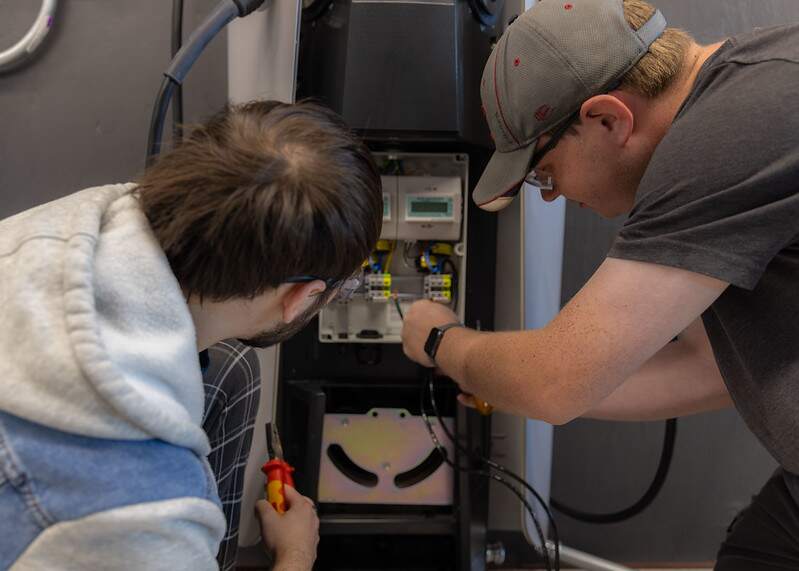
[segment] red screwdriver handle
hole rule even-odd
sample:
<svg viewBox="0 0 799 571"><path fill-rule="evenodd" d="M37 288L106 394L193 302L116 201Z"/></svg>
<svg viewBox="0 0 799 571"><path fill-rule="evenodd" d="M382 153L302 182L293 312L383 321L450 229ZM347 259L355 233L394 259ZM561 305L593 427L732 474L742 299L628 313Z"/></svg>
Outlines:
<svg viewBox="0 0 799 571"><path fill-rule="evenodd" d="M291 474L295 469L281 459L273 459L266 462L261 469L267 478L266 491L266 495L267 499L276 511L281 514L285 513L286 509L286 505L284 489L285 484L294 487L293 478Z"/></svg>

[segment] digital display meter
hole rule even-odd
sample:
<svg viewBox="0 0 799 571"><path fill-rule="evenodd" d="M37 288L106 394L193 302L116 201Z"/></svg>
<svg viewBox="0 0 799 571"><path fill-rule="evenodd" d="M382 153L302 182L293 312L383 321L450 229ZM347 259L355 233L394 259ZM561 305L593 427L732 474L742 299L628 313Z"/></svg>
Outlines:
<svg viewBox="0 0 799 571"><path fill-rule="evenodd" d="M452 196L430 196L410 194L406 196L406 220L411 221L436 221L453 220L454 208L454 200Z"/></svg>

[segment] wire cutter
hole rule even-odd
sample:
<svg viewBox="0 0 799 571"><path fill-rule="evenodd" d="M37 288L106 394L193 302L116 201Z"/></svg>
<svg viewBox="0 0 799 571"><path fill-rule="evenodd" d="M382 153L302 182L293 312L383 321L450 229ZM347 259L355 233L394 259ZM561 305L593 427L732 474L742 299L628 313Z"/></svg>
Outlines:
<svg viewBox="0 0 799 571"><path fill-rule="evenodd" d="M267 476L266 495L268 501L279 514L285 513L286 509L284 486L288 485L294 487L294 482L291 474L295 470L283 458L283 451L277 427L273 422L265 424L268 459L260 470Z"/></svg>

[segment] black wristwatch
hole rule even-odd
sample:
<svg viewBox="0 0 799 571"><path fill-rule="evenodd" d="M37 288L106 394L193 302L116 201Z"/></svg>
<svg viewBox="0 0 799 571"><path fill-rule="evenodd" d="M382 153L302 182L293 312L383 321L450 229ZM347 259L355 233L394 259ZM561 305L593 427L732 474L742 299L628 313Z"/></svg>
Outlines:
<svg viewBox="0 0 799 571"><path fill-rule="evenodd" d="M430 332L424 346L425 353L435 362L435 358L446 331L452 328L459 327L464 327L464 325L459 322L454 322L438 327L433 327Z"/></svg>

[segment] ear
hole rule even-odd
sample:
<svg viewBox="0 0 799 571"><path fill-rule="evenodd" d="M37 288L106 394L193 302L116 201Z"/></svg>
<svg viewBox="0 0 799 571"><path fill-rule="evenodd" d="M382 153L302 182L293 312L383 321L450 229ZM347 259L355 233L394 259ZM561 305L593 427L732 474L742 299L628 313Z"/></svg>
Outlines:
<svg viewBox="0 0 799 571"><path fill-rule="evenodd" d="M284 284L280 287L285 289L281 297L282 315L282 319L286 324L292 321L312 304L326 289L326 283L320 280L315 280L310 282L293 284Z"/></svg>
<svg viewBox="0 0 799 571"><path fill-rule="evenodd" d="M634 115L630 108L618 98L612 95L603 94L588 99L582 106L580 112L580 118L583 125L590 129L600 130L605 137L609 137L612 142L619 146L624 146L632 134L634 127Z"/></svg>

